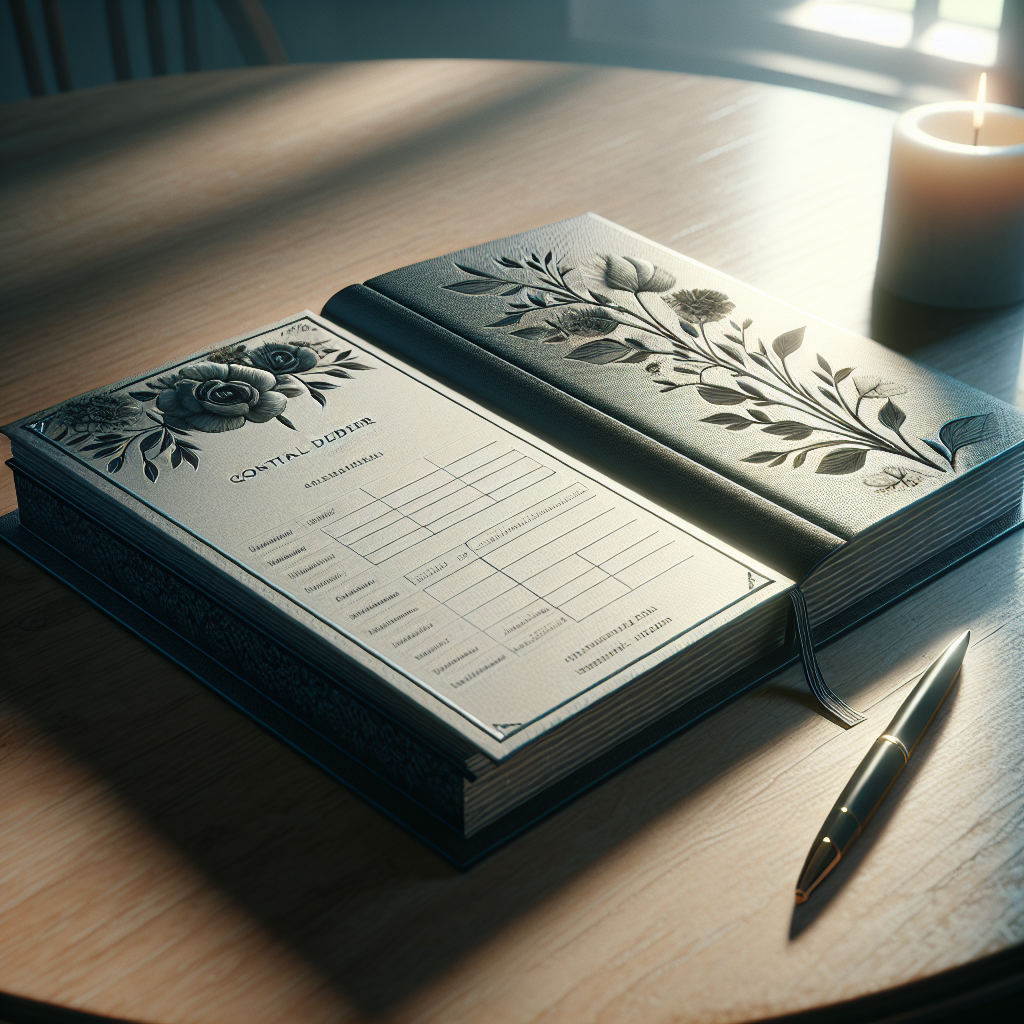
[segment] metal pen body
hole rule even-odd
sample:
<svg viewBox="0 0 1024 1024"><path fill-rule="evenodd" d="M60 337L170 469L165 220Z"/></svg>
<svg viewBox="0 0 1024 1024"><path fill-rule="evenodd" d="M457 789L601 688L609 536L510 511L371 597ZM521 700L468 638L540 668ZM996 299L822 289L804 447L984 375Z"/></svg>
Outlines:
<svg viewBox="0 0 1024 1024"><path fill-rule="evenodd" d="M970 638L969 630L952 643L928 670L899 709L885 731L874 743L855 771L827 817L809 853L796 888L796 902L804 902L812 891L839 862L866 825L892 786L943 702L961 666Z"/></svg>

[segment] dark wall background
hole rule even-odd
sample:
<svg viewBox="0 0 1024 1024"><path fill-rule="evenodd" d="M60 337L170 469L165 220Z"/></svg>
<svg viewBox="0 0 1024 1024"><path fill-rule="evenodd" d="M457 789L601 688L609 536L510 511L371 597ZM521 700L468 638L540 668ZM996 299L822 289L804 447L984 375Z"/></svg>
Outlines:
<svg viewBox="0 0 1024 1024"><path fill-rule="evenodd" d="M971 90L981 68L899 49L797 29L779 22L777 15L798 0L262 0L291 62L310 62L409 57L469 57L573 61L721 74L800 86L898 108ZM105 84L114 80L103 0L59 0L74 88ZM246 63L216 0L193 0L198 25L202 69L232 68ZM1012 101L1024 63L1024 0L1005 0L1000 73L996 68L993 98ZM9 0L0 0L0 103L29 97L16 41ZM134 78L151 75L142 0L122 0ZM184 70L177 0L158 0L171 74ZM49 92L56 91L40 0L25 0ZM917 0L918 15L935 18L939 0ZM750 52L778 54L771 68L750 63ZM1001 80L1017 75L1016 87Z"/></svg>

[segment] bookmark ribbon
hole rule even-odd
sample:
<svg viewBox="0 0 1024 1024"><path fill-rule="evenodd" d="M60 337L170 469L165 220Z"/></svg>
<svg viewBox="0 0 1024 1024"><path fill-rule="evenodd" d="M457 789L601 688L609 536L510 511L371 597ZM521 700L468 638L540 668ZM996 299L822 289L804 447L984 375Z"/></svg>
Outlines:
<svg viewBox="0 0 1024 1024"><path fill-rule="evenodd" d="M845 703L840 697L833 692L824 679L816 659L808 612L804 595L799 588L795 588L789 593L794 610L797 630L806 680L812 693L819 702L830 714L850 727L865 721L865 717Z"/></svg>

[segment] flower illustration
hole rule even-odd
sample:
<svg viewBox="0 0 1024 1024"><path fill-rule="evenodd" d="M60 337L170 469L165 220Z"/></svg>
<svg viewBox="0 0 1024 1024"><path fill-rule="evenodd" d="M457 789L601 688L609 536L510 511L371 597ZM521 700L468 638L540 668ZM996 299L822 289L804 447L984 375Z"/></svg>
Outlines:
<svg viewBox="0 0 1024 1024"><path fill-rule="evenodd" d="M54 415L55 421L76 431L94 432L99 431L113 431L127 428L136 422L142 411L141 404L126 395L117 395L108 393L74 399L64 403Z"/></svg>
<svg viewBox="0 0 1024 1024"><path fill-rule="evenodd" d="M618 319L603 309L569 308L558 316L548 321L552 327L558 331L563 338L586 338L603 337L613 332L621 324Z"/></svg>
<svg viewBox="0 0 1024 1024"><path fill-rule="evenodd" d="M278 342L265 344L249 352L248 361L255 367L266 370L278 376L300 373L311 369L317 365L318 357L314 350L305 346Z"/></svg>
<svg viewBox="0 0 1024 1024"><path fill-rule="evenodd" d="M748 339L751 317L707 329L728 317L736 307L727 294L713 289L682 289L650 299L644 293L669 291L677 282L670 273L643 259L594 253L595 264L614 297L593 290L576 270L551 250L545 255L491 257L504 274L456 262L454 266L468 276L440 287L463 296L503 296L506 300L504 315L483 325L523 342L570 345L562 357L594 366L641 366L661 394L694 394L711 406L733 408L700 418L702 422L733 432L747 431L801 444L780 450L757 450L740 458L745 463L800 470L812 456L816 461L815 474L838 476L860 472L872 452L898 458L941 472L955 469L959 451L993 437L989 414L970 415L943 424L937 439L909 437L908 412L891 399L909 391L905 384L856 373L856 367L833 368L819 352L810 386L796 377L807 371L788 362L803 346L804 326L780 333L767 348L762 338ZM890 467L864 481L877 491L915 487L930 474ZM671 325L658 310L659 300L677 315Z"/></svg>
<svg viewBox="0 0 1024 1024"><path fill-rule="evenodd" d="M610 288L638 293L643 292L666 292L676 284L676 278L667 271L643 259L632 257L622 257L615 255L603 256L605 284Z"/></svg>
<svg viewBox="0 0 1024 1024"><path fill-rule="evenodd" d="M724 293L710 289L681 289L668 297L666 301L678 314L682 320L695 324L705 324L722 320L731 313L735 306Z"/></svg>
<svg viewBox="0 0 1024 1024"><path fill-rule="evenodd" d="M287 406L287 397L274 389L278 381L273 373L258 367L204 362L187 367L180 371L176 385L159 393L155 401L168 425L183 428L189 427L210 433L239 429L247 421L262 423L281 415Z"/></svg>

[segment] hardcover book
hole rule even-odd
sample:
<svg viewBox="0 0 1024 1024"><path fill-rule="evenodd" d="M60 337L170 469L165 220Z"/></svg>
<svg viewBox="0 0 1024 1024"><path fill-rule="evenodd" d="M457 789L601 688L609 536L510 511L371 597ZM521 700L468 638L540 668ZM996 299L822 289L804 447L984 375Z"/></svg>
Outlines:
<svg viewBox="0 0 1024 1024"><path fill-rule="evenodd" d="M7 538L81 589L281 736L463 865L803 651L810 683L833 716L857 720L817 676L812 647L1020 523L1024 438L1021 415L999 401L808 316L591 214L386 274L333 296L321 317L307 312L9 425L21 522L4 524Z"/></svg>

